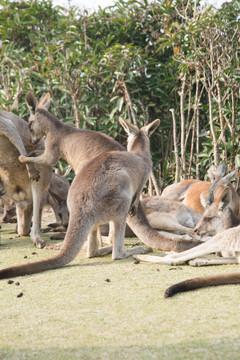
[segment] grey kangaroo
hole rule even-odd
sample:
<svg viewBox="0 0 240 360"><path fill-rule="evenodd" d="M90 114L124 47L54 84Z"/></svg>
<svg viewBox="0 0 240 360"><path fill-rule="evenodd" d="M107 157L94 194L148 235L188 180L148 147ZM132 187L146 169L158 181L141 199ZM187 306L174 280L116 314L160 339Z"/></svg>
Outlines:
<svg viewBox="0 0 240 360"><path fill-rule="evenodd" d="M93 159L99 155L108 151L125 151L124 147L112 138L104 134L89 130L83 130L77 129L60 121L48 111L50 104L50 95L46 94L40 107L33 93L29 92L26 96L26 100L30 111L29 128L30 129L32 142L36 144L45 136L45 150L42 155L35 157L30 157L20 156L19 161L47 165L51 166L55 165L60 158L65 159L72 167L76 174L81 170L86 162ZM126 222L138 238L147 245L154 248L166 251L172 250L178 252L191 248L201 243L198 241L186 241L182 240L176 241L165 237L161 235L154 229L150 226L143 211L140 203L136 210L136 214L129 215Z"/></svg>
<svg viewBox="0 0 240 360"><path fill-rule="evenodd" d="M61 267L70 262L75 258L90 233L94 234L100 225L109 222L113 222L114 234L114 238L112 252L112 259L121 259L137 253L141 253L152 250L140 247L135 247L129 250L124 250L124 238L127 216L129 212L134 212L138 205L141 192L151 172L152 166L150 151L150 144L148 136L158 127L160 122L158 119L140 129L120 118L119 121L128 134L128 142L127 151L120 151L106 152L87 162L85 164L75 177L70 187L67 201L70 215L68 229L62 246L59 252L55 255L48 259L32 263L14 266L0 271L0 279L5 278L36 273ZM89 237L88 242L88 255L93 256L101 254L101 247L99 250L95 235Z"/></svg>

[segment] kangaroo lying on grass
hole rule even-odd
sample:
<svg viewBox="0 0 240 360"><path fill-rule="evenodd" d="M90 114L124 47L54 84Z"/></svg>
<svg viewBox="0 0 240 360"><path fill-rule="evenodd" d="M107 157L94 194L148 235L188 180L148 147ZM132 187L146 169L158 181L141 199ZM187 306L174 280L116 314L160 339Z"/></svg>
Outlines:
<svg viewBox="0 0 240 360"><path fill-rule="evenodd" d="M52 166L61 158L65 159L72 167L76 174L83 168L87 161L96 157L102 153L109 151L125 151L124 147L116 141L104 134L94 131L77 129L60 121L50 113L47 110L50 105L50 98L49 94L45 95L44 102L44 108L39 106L33 93L29 92L26 97L27 104L30 110L30 115L29 126L31 134L32 142L36 143L45 136L45 151L41 156L35 157L30 157L20 156L20 161L25 162L30 162ZM150 226L142 209L140 203L135 214L128 215L127 222L129 226L140 240L147 245L155 248L167 251L183 251L201 243L197 241L174 241L161 235L154 229Z"/></svg>
<svg viewBox="0 0 240 360"><path fill-rule="evenodd" d="M143 187L151 173L152 165L150 151L150 144L148 136L159 126L160 121L156 120L140 129L120 118L119 121L128 134L128 144L127 151L120 151L106 152L91 160L85 164L75 177L70 187L67 201L70 215L68 229L61 249L57 254L46 260L11 267L0 271L0 279L16 276L30 274L61 267L70 262L75 258L90 233L88 241L88 256L96 256L106 252L106 248L99 248L96 239L96 231L100 224L113 222L114 234L113 248L107 250L112 250L112 259L121 259L137 253L142 253L152 250L148 248L136 247L129 250L124 250L124 238L126 223L126 219L129 212L134 212L138 205L140 195Z"/></svg>
<svg viewBox="0 0 240 360"><path fill-rule="evenodd" d="M200 219L202 215L181 203L181 202L172 200L164 199L160 196L152 196L143 198L140 202L144 212L150 225L155 229L161 234L172 239L184 239L186 240L192 238L197 239L200 237L195 233L194 228ZM135 234L127 226L125 237L135 237ZM101 231L105 236L108 232L108 226L101 226Z"/></svg>
<svg viewBox="0 0 240 360"><path fill-rule="evenodd" d="M226 187L222 190L221 195L214 195L219 184L218 181L212 188L209 194L209 199L218 203L221 214L217 222L218 226L216 227L216 223L213 224L217 233L213 238L198 246L178 254L171 254L163 257L155 256L143 257L140 255L133 256L138 259L163 264L173 265L180 264L193 259L189 264L194 266L209 265L236 264L240 264L240 219L235 214L231 206L232 191L231 191L230 187ZM179 292L187 291L203 287L221 285L240 283L240 273L231 273L229 274L222 274L191 279L174 285L167 289L164 296L169 297ZM197 258L201 256L216 252L220 252L224 256L231 256L229 257L207 258ZM205 221L211 224L212 216L209 222L207 218Z"/></svg>
<svg viewBox="0 0 240 360"><path fill-rule="evenodd" d="M194 228L201 218L201 214L195 211L178 201L170 200L165 199L160 196L154 196L150 197L147 197L141 200L141 204L148 221L153 228L160 230L165 230L170 232L168 236L172 236L171 232L180 232L184 234L187 234L193 238L199 238L194 231L193 227Z"/></svg>
<svg viewBox="0 0 240 360"><path fill-rule="evenodd" d="M39 211L42 195L47 187L51 176L51 167L36 165L37 169L31 164L23 164L18 160L19 154L26 155L26 153L38 149L43 150L45 145L41 141L37 146L33 146L30 140L30 133L26 122L14 114L1 110L0 111L0 176L6 196L11 199L16 203L17 219L17 231L19 235L25 236L29 234L31 226L32 214L33 216L33 225L31 231L31 237L35 245L42 248L45 245L40 236L40 222Z"/></svg>
<svg viewBox="0 0 240 360"><path fill-rule="evenodd" d="M209 191L207 202L205 199L205 211L195 228L195 232L201 234L210 233L214 234L221 233L223 230L237 226L240 222L238 215L239 211L239 200L236 192L230 182L231 178L235 175L235 171L234 171L224 177L218 177L212 185ZM194 258L215 252L220 253L224 257L211 259L207 258L193 260L188 264L195 266L218 264L235 263L235 253L231 254L232 250L227 248L227 242L225 247L224 239L221 244L215 238L215 237L205 243L205 244L200 245L193 249L177 254L172 254L162 257L148 255L142 256L136 256L139 260L167 264L176 264L184 262Z"/></svg>
<svg viewBox="0 0 240 360"><path fill-rule="evenodd" d="M220 233L216 235L210 240L203 244L196 247L194 252L188 251L183 252L181 258L173 257L168 261L166 256L166 261L163 263L180 263L202 255L207 254L218 251L231 251L234 257L229 258L215 259L216 260L215 264L240 264L240 224L239 226L225 230ZM191 279L178 283L168 288L165 292L164 297L170 297L179 292L183 292L205 287L212 286L234 284L240 284L240 272L233 273L213 275ZM210 259L211 260L210 264L214 264L214 259Z"/></svg>

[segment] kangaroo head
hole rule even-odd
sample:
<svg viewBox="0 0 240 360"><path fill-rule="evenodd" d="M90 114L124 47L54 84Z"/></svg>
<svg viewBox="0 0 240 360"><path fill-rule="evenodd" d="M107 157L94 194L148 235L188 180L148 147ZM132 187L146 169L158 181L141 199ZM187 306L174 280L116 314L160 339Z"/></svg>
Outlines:
<svg viewBox="0 0 240 360"><path fill-rule="evenodd" d="M119 117L119 122L126 132L128 136L128 140L127 149L129 151L136 149L137 150L142 150L144 151L146 146L150 147L149 146L149 139L148 139L157 128L160 124L160 120L158 119L157 119L145 126L144 126L140 129L136 126L127 122L123 118Z"/></svg>
<svg viewBox="0 0 240 360"><path fill-rule="evenodd" d="M42 96L42 97L39 102L39 104L34 94L31 91L27 93L26 98L26 102L30 112L29 122L28 123L29 128L31 137L31 142L32 144L36 144L41 140L44 135L42 128L37 120L37 110L42 108L46 110L48 110L48 109L50 105L50 94L48 93Z"/></svg>
<svg viewBox="0 0 240 360"><path fill-rule="evenodd" d="M205 209L204 213L202 217L196 226L195 231L199 234L210 233L214 234L219 232L228 227L231 227L232 219L228 218L231 216L232 212L226 211L229 207L232 201L232 192L229 186L225 186L220 184L214 189L213 197L211 201L207 200L203 197L201 197L201 202Z"/></svg>

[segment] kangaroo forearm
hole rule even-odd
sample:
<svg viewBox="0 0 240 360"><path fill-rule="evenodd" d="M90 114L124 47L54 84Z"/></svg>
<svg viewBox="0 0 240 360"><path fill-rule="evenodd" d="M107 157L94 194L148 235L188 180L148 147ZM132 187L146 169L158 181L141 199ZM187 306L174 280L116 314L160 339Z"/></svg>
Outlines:
<svg viewBox="0 0 240 360"><path fill-rule="evenodd" d="M58 159L57 157L51 157L47 156L47 158L43 153L43 155L36 157L35 157L19 156L19 161L23 163L34 163L42 165L50 166L54 166L57 163Z"/></svg>

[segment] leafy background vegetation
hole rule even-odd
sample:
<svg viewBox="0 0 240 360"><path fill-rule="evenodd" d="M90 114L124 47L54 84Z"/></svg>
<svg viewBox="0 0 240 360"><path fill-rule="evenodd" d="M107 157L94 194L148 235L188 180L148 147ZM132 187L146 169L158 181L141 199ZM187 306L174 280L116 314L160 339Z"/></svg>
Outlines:
<svg viewBox="0 0 240 360"><path fill-rule="evenodd" d="M0 60L0 105L2 109L15 112L26 120L29 114L24 100L27 91L32 90L39 97L45 92L50 91L52 100L51 111L60 119L77 127L97 130L106 133L124 143L125 137L116 119L120 115L140 125L158 118L162 119L160 129L153 137L151 143L155 174L160 186L164 187L171 182L192 176L203 179L209 167L223 160L227 162L229 170L238 165L238 135L240 124L239 110L240 106L239 69L240 30L239 25L240 2L236 0L224 4L220 10L216 10L210 6L201 9L198 1L165 0L148 3L148 1L117 1L114 6L90 14L73 7L68 10L59 6L54 7L51 0L27 0L19 2L2 0L0 15L0 38L3 44Z"/></svg>

